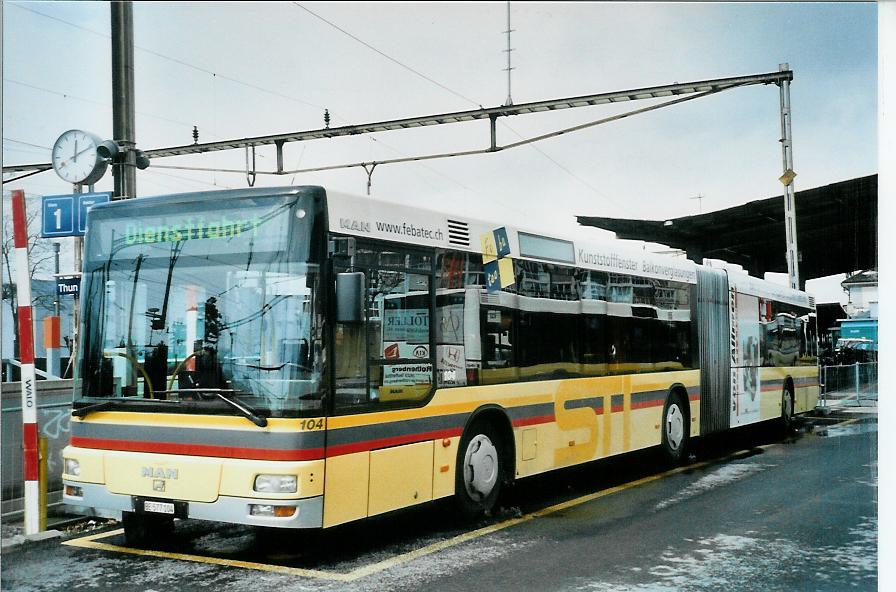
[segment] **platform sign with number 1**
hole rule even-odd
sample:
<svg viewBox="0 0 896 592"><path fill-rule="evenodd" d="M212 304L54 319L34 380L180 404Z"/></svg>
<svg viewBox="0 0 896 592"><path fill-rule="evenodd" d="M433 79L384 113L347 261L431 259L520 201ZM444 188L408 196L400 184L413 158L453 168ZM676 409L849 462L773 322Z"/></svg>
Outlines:
<svg viewBox="0 0 896 592"><path fill-rule="evenodd" d="M98 204L108 202L111 198L111 192L95 193L43 196L42 219L43 219L41 236L47 238L53 238L75 236L83 236L86 230L86 220L89 209Z"/></svg>
<svg viewBox="0 0 896 592"><path fill-rule="evenodd" d="M60 237L73 236L75 233L74 216L74 195L61 195L59 196L44 196L42 206L42 237Z"/></svg>

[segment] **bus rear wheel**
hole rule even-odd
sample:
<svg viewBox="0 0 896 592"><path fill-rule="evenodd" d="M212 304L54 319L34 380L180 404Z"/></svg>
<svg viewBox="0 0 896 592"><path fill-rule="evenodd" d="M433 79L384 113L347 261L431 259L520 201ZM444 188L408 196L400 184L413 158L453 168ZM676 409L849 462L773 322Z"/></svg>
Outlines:
<svg viewBox="0 0 896 592"><path fill-rule="evenodd" d="M677 465L681 463L687 447L689 438L689 430L688 411L681 394L676 392L669 397L664 408L662 423L662 448L665 458L670 464Z"/></svg>
<svg viewBox="0 0 896 592"><path fill-rule="evenodd" d="M500 494L503 478L504 469L501 438L491 423L480 421L470 426L465 432L460 441L456 474L455 487L457 504L462 514L469 517L473 517L490 513L494 507Z"/></svg>
<svg viewBox="0 0 896 592"><path fill-rule="evenodd" d="M128 545L144 545L159 541L172 533L174 526L172 517L147 514L138 514L134 512L122 512L122 522L125 533L125 538Z"/></svg>
<svg viewBox="0 0 896 592"><path fill-rule="evenodd" d="M786 433L792 429L794 422L794 415L795 411L794 402L794 396L790 386L786 386L782 392L781 415L781 424Z"/></svg>

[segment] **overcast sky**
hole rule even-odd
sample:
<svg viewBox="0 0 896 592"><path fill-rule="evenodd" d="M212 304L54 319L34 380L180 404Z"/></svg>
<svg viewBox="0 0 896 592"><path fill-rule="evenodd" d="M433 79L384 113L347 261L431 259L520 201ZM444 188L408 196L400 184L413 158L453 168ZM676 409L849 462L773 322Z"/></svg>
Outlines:
<svg viewBox="0 0 896 592"><path fill-rule="evenodd" d="M202 142L323 127L323 111L328 108L334 126L501 105L507 100L506 53L507 3L165 3L134 3L137 146L148 149L191 143L194 124ZM680 82L771 72L786 61L794 72L792 87L795 184L798 191L877 172L877 6L872 3L511 3L512 101L518 103ZM600 231L576 227L577 214L659 219L707 212L782 193L778 87L773 85L738 89L500 153L380 167L373 173L371 198L461 212L505 224L542 228L557 235L601 235ZM49 162L49 149L62 131L77 127L110 139L112 133L109 3L3 2L3 164ZM287 145L285 167L291 169L482 148L489 144L488 123L479 122ZM162 169L158 165L243 168L246 154L234 151L158 160L137 178L139 196L246 186L245 175ZM649 104L645 101L499 119L499 145ZM361 195L366 191L367 174L356 168L337 172L258 177L256 185L316 184ZM51 171L14 183L32 196L67 193L72 190ZM268 171L275 166L273 150L258 149L257 167ZM112 189L111 172L95 189Z"/></svg>

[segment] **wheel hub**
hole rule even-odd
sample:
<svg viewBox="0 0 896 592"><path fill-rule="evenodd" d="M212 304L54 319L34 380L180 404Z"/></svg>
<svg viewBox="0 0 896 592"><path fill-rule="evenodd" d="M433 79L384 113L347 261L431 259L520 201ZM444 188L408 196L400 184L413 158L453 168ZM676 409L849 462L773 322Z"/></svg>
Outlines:
<svg viewBox="0 0 896 592"><path fill-rule="evenodd" d="M497 449L490 439L484 434L479 434L470 441L467 447L464 460L464 483L466 490L470 497L478 501L485 499L492 491L497 483L499 462Z"/></svg>
<svg viewBox="0 0 896 592"><path fill-rule="evenodd" d="M785 392L784 397L783 407L783 411L785 419L789 420L792 416L793 412L793 406L792 399L789 392Z"/></svg>
<svg viewBox="0 0 896 592"><path fill-rule="evenodd" d="M672 450L677 450L680 446L684 437L684 417L680 409L676 403L672 403L668 408L667 412L665 425L666 439L669 446Z"/></svg>

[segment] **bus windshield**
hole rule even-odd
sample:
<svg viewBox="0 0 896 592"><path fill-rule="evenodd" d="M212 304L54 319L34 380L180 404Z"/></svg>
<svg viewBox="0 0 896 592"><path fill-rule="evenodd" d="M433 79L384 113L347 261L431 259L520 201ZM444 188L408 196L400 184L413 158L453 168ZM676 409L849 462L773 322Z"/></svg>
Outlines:
<svg viewBox="0 0 896 592"><path fill-rule="evenodd" d="M147 204L131 201L92 212L85 252L82 333L84 340L80 370L80 395L92 399L127 401L137 398L191 404L170 406L211 412L234 413L224 398L269 416L293 416L321 410L321 351L318 303L319 264L309 258L314 209L303 207L300 196L232 200L233 204L203 201Z"/></svg>

